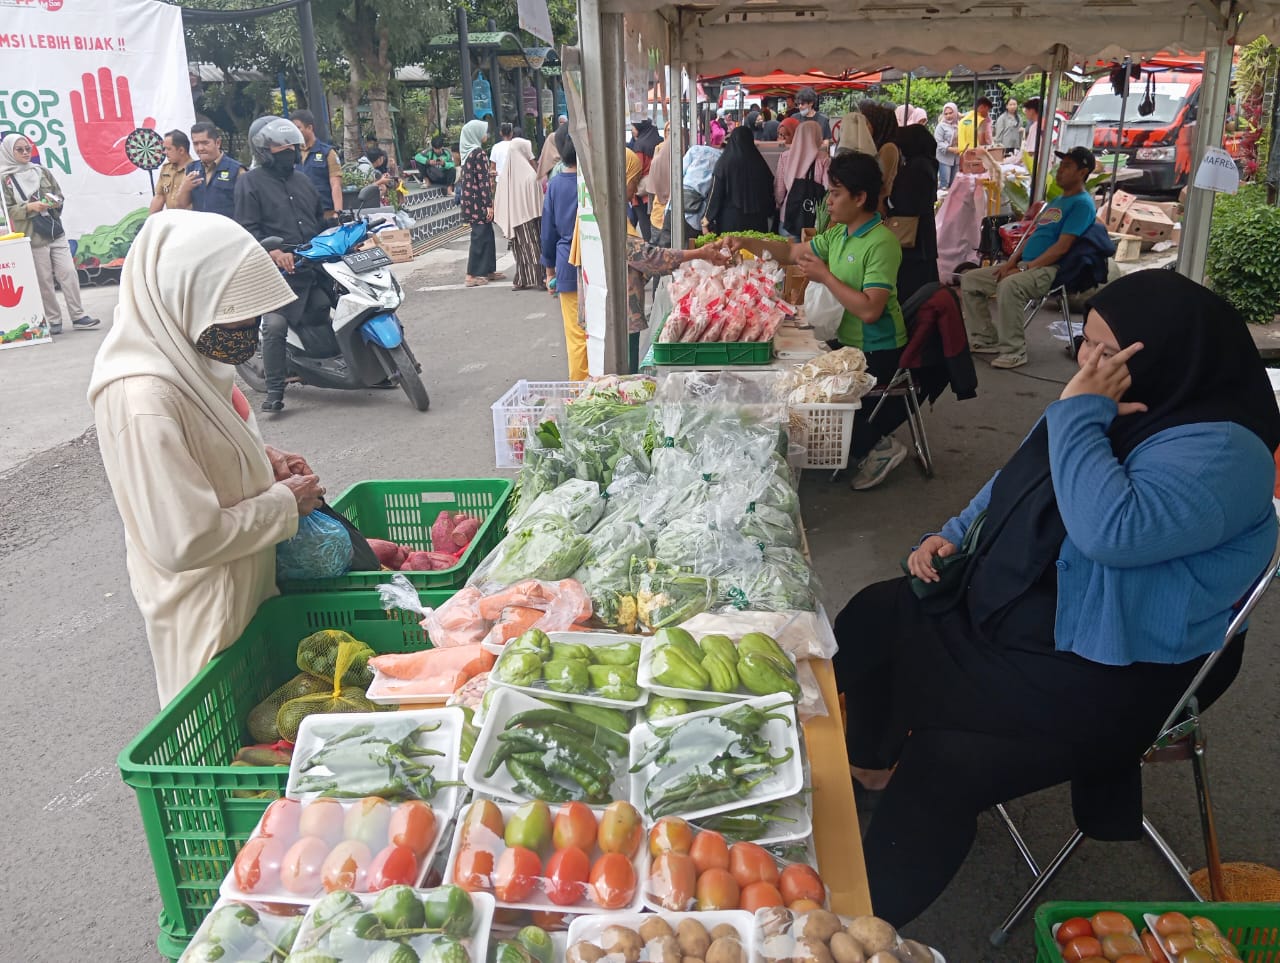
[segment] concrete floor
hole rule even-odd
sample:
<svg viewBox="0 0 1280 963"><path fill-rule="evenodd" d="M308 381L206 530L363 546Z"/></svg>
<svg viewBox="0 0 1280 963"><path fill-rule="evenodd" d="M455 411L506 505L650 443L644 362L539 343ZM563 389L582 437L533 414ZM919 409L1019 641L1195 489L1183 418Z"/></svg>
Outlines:
<svg viewBox="0 0 1280 963"><path fill-rule="evenodd" d="M5 417L0 434L0 648L8 656L0 696L5 709L0 752L9 762L8 791L0 809L11 843L0 886L0 962L61 963L71 960L153 961L159 904L136 804L116 769L117 752L156 714L156 699L141 621L129 591L119 520L103 475L84 390L101 333L70 333L53 344L0 352ZM430 413L416 413L400 393L290 390L287 412L261 422L267 442L306 454L332 492L369 477L462 477L501 474L494 470L490 403L517 379L560 380L566 370L558 307L550 297L499 287L459 290L466 250L459 243L397 270L410 278L402 316L432 397ZM980 362L980 398L962 404L947 395L927 417L938 469L931 481L906 463L877 491L852 494L844 481L806 472L801 496L815 561L832 613L866 582L898 574L897 561L916 538L960 508L1010 452L1071 373L1072 363L1044 332L1046 313L1032 325L1032 364L1016 372L993 372ZM1255 620L1244 674L1208 718L1220 831L1226 858L1280 862L1280 827L1271 736L1276 730L1279 669L1270 653L1280 611L1272 598ZM985 938L1022 891L1028 873L1003 830L986 815L970 858L951 888L909 933L940 948L951 962L1032 960L1032 926L1026 922L1003 951L990 951ZM1177 898L1179 884L1144 844L1086 844L1047 895L1051 899L1133 900ZM1167 766L1147 775L1148 812L1190 864L1201 865L1191 774ZM1071 830L1065 792L1051 790L1010 805L1039 859L1045 862ZM87 290L88 308L108 318L115 289ZM1092 711L1088 693L1081 693L1081 712Z"/></svg>

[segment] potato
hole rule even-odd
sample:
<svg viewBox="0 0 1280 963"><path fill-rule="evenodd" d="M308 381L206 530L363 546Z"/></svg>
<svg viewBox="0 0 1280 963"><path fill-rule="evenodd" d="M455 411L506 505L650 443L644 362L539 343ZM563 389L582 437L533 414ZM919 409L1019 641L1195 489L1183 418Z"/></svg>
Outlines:
<svg viewBox="0 0 1280 963"><path fill-rule="evenodd" d="M741 942L736 934L732 936L723 936L716 939L712 942L706 956L706 963L747 963L746 956Z"/></svg>
<svg viewBox="0 0 1280 963"><path fill-rule="evenodd" d="M817 909L796 916L796 934L803 938L819 940L826 944L834 934L841 931L843 926L840 920L836 915L825 910Z"/></svg>
<svg viewBox="0 0 1280 963"><path fill-rule="evenodd" d="M600 947L586 941L579 941L569 948L566 954L566 963L596 963L608 954Z"/></svg>
<svg viewBox="0 0 1280 963"><path fill-rule="evenodd" d="M757 924L762 934L766 937L770 937L789 932L794 918L792 913L784 907L768 907L758 911Z"/></svg>
<svg viewBox="0 0 1280 963"><path fill-rule="evenodd" d="M927 946L915 940L905 940L896 948L895 953L903 963L933 963L935 958L931 949Z"/></svg>
<svg viewBox="0 0 1280 963"><path fill-rule="evenodd" d="M730 924L722 923L713 928L710 933L710 937L713 943L717 940L723 938L731 938L740 940L741 938L737 928Z"/></svg>
<svg viewBox="0 0 1280 963"><path fill-rule="evenodd" d="M646 945L651 942L663 938L674 937L674 932L669 924L659 916L652 916L639 928L639 935Z"/></svg>
<svg viewBox="0 0 1280 963"><path fill-rule="evenodd" d="M606 928L600 937L599 944L609 955L621 955L626 963L638 963L643 945L640 936L633 930L626 927L614 925Z"/></svg>
<svg viewBox="0 0 1280 963"><path fill-rule="evenodd" d="M644 949L644 957L648 963L682 963L682 954L678 943L673 935L663 935L646 942ZM667 933L671 932L667 925Z"/></svg>
<svg viewBox="0 0 1280 963"><path fill-rule="evenodd" d="M686 956L682 958L682 963L704 963L703 959L692 957Z"/></svg>
<svg viewBox="0 0 1280 963"><path fill-rule="evenodd" d="M875 953L866 963L902 963L898 956L891 952L885 950Z"/></svg>
<svg viewBox="0 0 1280 963"><path fill-rule="evenodd" d="M826 943L820 940L812 938L804 938L797 942L793 959L793 963L835 963Z"/></svg>
<svg viewBox="0 0 1280 963"><path fill-rule="evenodd" d="M858 941L865 953L872 956L882 951L892 950L897 944L897 934L893 927L885 921L873 916L863 916L854 919L847 928L848 934Z"/></svg>
<svg viewBox="0 0 1280 963"><path fill-rule="evenodd" d="M704 961L711 942L705 927L694 919L685 919L677 926L676 935L680 947L685 957L690 957Z"/></svg>
<svg viewBox="0 0 1280 963"><path fill-rule="evenodd" d="M771 936L760 935L757 947L759 954L769 963L789 963L796 951L796 941L789 931Z"/></svg>
<svg viewBox="0 0 1280 963"><path fill-rule="evenodd" d="M846 932L842 931L832 935L829 944L829 948L836 963L865 963L866 957L860 944Z"/></svg>

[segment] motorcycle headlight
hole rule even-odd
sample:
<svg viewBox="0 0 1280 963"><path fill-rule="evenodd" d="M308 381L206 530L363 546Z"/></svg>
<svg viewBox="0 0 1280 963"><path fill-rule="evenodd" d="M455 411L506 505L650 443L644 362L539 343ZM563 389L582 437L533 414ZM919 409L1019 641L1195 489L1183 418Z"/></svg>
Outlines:
<svg viewBox="0 0 1280 963"><path fill-rule="evenodd" d="M1139 148L1136 153L1136 159L1142 161L1164 162L1174 160L1175 156L1175 147L1148 147L1146 148Z"/></svg>

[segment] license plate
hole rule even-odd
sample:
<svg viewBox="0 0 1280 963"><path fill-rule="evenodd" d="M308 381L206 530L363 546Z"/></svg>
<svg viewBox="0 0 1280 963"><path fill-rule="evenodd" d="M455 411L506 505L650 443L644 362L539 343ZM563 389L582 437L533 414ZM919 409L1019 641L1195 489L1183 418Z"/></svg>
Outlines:
<svg viewBox="0 0 1280 963"><path fill-rule="evenodd" d="M376 247L367 250L350 253L343 256L343 261L357 274L367 273L391 265L392 261L381 248Z"/></svg>

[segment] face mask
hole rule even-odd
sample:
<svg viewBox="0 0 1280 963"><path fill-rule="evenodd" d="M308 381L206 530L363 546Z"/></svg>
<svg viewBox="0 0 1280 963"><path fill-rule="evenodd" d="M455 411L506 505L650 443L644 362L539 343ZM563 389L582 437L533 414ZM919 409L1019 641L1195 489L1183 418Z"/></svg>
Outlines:
<svg viewBox="0 0 1280 963"><path fill-rule="evenodd" d="M246 328L230 329L211 326L202 333L195 344L196 350L205 357L218 362L231 365L238 365L246 362L253 357L258 347L259 335L257 325Z"/></svg>
<svg viewBox="0 0 1280 963"><path fill-rule="evenodd" d="M286 174L293 171L300 158L300 152L295 145L289 150L272 153L269 167L279 173Z"/></svg>

